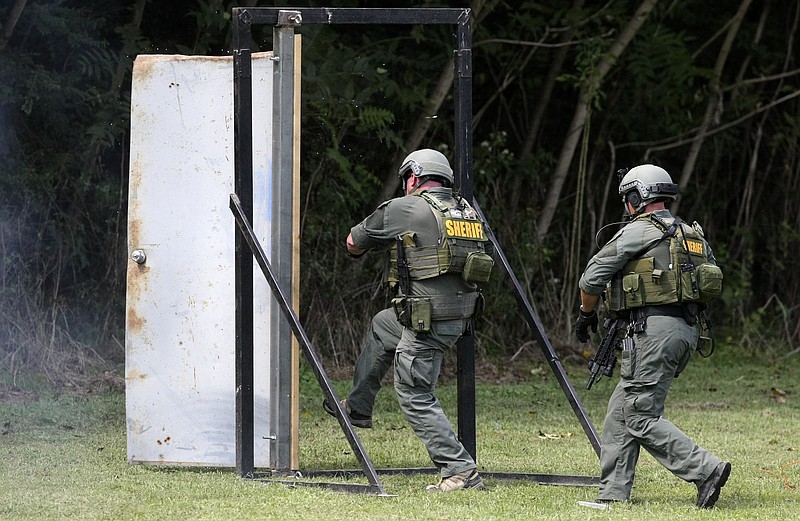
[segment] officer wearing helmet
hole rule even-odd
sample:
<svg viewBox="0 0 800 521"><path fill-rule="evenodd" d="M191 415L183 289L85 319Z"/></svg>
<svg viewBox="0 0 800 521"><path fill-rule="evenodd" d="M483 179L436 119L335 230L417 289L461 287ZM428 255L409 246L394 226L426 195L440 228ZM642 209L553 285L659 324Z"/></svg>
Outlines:
<svg viewBox="0 0 800 521"><path fill-rule="evenodd" d="M384 376L394 361L394 384L400 406L413 429L427 449L431 459L441 473L439 484L427 486L427 490L447 492L462 489L481 489L485 486L476 469L475 461L459 441L434 392L444 354L467 331L476 308L481 307L482 299L477 284L487 280L493 262L490 257L491 245L483 232L483 224L470 204L452 191L453 172L445 155L431 149L423 149L408 154L398 172L405 195L382 203L372 214L352 228L346 240L347 253L357 257L370 250L387 250L389 261L385 278L396 291L392 306L376 314L373 318L356 365L352 388L342 404L355 427L371 428L374 402ZM323 407L330 415L336 415L331 404L324 402Z"/></svg>
<svg viewBox="0 0 800 521"><path fill-rule="evenodd" d="M697 444L664 416L664 403L671 383L684 369L697 345L705 304L720 292L722 276L700 226L696 222L690 225L671 215L665 204L678 196L678 188L664 168L647 164L620 171L619 192L630 222L620 230L589 261L579 281L581 303L576 325L577 338L583 343L589 339L589 330L596 332L598 323L597 306L603 294L608 313L629 323L622 346L619 382L610 398L602 431L601 470L599 502L629 501L639 452L642 447L676 476L697 486L696 505L701 508L713 508L730 474L731 465Z"/></svg>

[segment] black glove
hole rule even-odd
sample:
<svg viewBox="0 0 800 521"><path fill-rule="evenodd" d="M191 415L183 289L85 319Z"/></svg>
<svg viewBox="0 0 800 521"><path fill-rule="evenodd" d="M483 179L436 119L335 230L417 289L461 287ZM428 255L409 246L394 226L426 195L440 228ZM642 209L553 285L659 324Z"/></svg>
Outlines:
<svg viewBox="0 0 800 521"><path fill-rule="evenodd" d="M578 340L582 343L588 342L589 336L589 329L596 333L598 329L598 316L596 310L592 310L591 312L584 312L583 310L579 310L579 315L576 321L575 327Z"/></svg>

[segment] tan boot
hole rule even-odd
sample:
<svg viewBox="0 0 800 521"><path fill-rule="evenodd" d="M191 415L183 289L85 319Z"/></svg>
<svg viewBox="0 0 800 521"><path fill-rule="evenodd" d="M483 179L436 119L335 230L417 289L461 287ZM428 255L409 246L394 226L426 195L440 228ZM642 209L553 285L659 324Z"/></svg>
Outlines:
<svg viewBox="0 0 800 521"><path fill-rule="evenodd" d="M351 424L356 427L368 429L372 428L372 419L370 416L366 416L352 410L347 403L345 398L340 401L340 402L350 418ZM336 413L333 406L326 400L323 401L323 407L326 412L332 416L336 417Z"/></svg>
<svg viewBox="0 0 800 521"><path fill-rule="evenodd" d="M471 469L466 471L441 479L439 483L435 485L430 485L426 487L426 491L441 492L450 492L463 489L470 489L483 490L485 486L476 469Z"/></svg>

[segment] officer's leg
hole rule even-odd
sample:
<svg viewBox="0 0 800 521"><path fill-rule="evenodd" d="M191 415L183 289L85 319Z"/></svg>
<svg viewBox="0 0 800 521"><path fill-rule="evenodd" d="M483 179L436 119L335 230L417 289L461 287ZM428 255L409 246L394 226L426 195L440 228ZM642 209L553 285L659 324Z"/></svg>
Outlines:
<svg viewBox="0 0 800 521"><path fill-rule="evenodd" d="M441 471L442 478L446 478L458 473L476 468L475 462L457 438L453 428L434 393L441 366L444 351L454 345L461 333L464 326L461 320L433 323L431 334L419 335L405 328L395 356L394 383L400 406L414 431L426 447L432 461Z"/></svg>
<svg viewBox="0 0 800 521"><path fill-rule="evenodd" d="M677 370L684 364L693 346L695 332L693 327L682 321L661 317L649 317L646 333L637 336L636 356L637 362L636 377L626 390L623 408L625 423L629 433L660 463L681 479L697 484L705 480L722 460L699 446L676 426L664 417L664 403Z"/></svg>
<svg viewBox="0 0 800 521"><path fill-rule="evenodd" d="M353 385L347 398L347 402L351 409L363 415L372 416L375 399L381 388L381 383L394 358L395 350L400 339L403 328L399 322L393 309L389 308L378 312L373 318L356 365L354 374Z"/></svg>
<svg viewBox="0 0 800 521"><path fill-rule="evenodd" d="M601 471L599 499L611 501L624 501L629 500L634 479L635 469L640 451L638 442L629 434L625 424L623 412L624 390L621 381L615 389L609 401L607 413L603 425L601 441L602 446L600 459Z"/></svg>

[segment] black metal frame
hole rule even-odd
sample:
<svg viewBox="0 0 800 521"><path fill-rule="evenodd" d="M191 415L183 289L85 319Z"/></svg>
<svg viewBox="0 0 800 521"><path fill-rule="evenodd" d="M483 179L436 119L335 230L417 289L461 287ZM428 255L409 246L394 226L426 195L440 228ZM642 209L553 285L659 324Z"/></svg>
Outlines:
<svg viewBox="0 0 800 521"><path fill-rule="evenodd" d="M240 201L236 194L230 194L230 207L240 231L237 237L241 237L247 244L266 278L280 307L300 345L301 349L325 394L328 403L335 404L337 412L337 418L348 441L362 467L363 472L367 477L370 485L366 487L358 487L360 491L376 493L380 495L386 495L377 473L351 423L349 416L343 409L338 396L332 385L312 344L293 309L287 296L281 288L271 267L270 263L255 234L250 221L247 217ZM245 474L238 472L241 477L265 477L257 474L253 471L253 463L251 459L249 472ZM237 452L237 464L239 460Z"/></svg>
<svg viewBox="0 0 800 521"><path fill-rule="evenodd" d="M287 8L233 8L234 142L235 194L231 195L231 208L241 233L236 235L235 251L236 321L236 472L241 477L265 477L254 472L253 419L253 283L251 254L255 257L265 275L327 398L337 405L337 418L370 483L368 486L345 484L289 481L290 484L327 486L336 489L387 495L378 477L335 393L316 354L288 300L278 284L265 255L252 231L252 121L251 42L253 25L278 25L280 15L290 12L299 16L302 24L415 24L420 25L443 24L456 26L454 57L455 152L456 189L468 200L472 200L472 68L470 10L466 8L424 8L380 9L358 8ZM507 276L518 303L572 408L597 454L600 450L599 438L542 326L494 235L489 229L496 251L496 259ZM474 354L474 338L466 335L457 346L458 410L458 436L468 452L476 458ZM595 477L481 472L504 479L533 479L538 482L582 486L597 485ZM389 469L394 473L433 472L437 469ZM332 471L325 475L344 475L349 471Z"/></svg>

